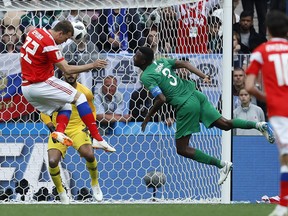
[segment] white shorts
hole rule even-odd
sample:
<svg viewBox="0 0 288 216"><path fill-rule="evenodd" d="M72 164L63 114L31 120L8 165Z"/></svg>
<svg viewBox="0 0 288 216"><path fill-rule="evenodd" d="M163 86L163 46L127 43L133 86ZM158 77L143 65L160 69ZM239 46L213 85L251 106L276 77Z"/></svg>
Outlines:
<svg viewBox="0 0 288 216"><path fill-rule="evenodd" d="M269 121L273 128L276 139L276 140L280 155L287 154L288 154L288 118L286 117L278 116L274 116L269 119Z"/></svg>
<svg viewBox="0 0 288 216"><path fill-rule="evenodd" d="M38 110L48 115L52 115L53 112L57 111L64 106L64 105L73 101L77 91L75 88L66 82L59 79L53 76L43 82L35 83L24 86L21 87L24 96L28 102Z"/></svg>

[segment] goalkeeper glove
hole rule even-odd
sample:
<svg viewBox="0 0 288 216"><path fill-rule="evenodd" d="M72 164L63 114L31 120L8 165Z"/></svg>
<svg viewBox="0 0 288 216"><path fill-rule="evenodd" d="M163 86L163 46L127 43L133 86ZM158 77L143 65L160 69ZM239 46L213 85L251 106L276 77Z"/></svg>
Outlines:
<svg viewBox="0 0 288 216"><path fill-rule="evenodd" d="M85 127L82 131L86 133L90 133L87 127Z"/></svg>
<svg viewBox="0 0 288 216"><path fill-rule="evenodd" d="M54 133L52 132L56 131L56 129L54 125L48 125L50 126L47 125L48 128L51 133ZM58 141L52 137L52 139L53 143L57 143Z"/></svg>
<svg viewBox="0 0 288 216"><path fill-rule="evenodd" d="M54 133L52 132L56 131L56 129L54 125L50 125L52 126L47 126L51 133Z"/></svg>
<svg viewBox="0 0 288 216"><path fill-rule="evenodd" d="M88 128L86 127L83 129L81 130L86 133L86 134L90 136L91 142L93 139L93 137L92 137L90 132Z"/></svg>

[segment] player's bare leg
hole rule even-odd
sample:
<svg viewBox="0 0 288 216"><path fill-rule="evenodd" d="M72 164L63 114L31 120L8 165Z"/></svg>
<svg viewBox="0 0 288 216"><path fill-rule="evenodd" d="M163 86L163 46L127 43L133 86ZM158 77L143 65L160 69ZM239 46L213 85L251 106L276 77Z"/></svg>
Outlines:
<svg viewBox="0 0 288 216"><path fill-rule="evenodd" d="M189 146L190 135L186 136L176 139L176 145L177 153L182 156L189 158L198 162L210 165L214 165L220 169L220 176L218 182L220 186L226 179L228 175L232 169L233 164L231 162L218 160L218 159L206 154L203 152L199 150Z"/></svg>
<svg viewBox="0 0 288 216"><path fill-rule="evenodd" d="M224 165L225 164L221 165L221 161L215 158L208 155L201 151L190 146L189 145L190 135L186 136L176 139L176 144L177 154L178 154L187 158L189 158L198 162L217 166L218 168L222 168Z"/></svg>
<svg viewBox="0 0 288 216"><path fill-rule="evenodd" d="M187 158L194 159L195 151L195 149L189 146L189 141L191 136L189 135L187 136L185 136L178 139L176 139L176 146L177 154L178 154Z"/></svg>
<svg viewBox="0 0 288 216"><path fill-rule="evenodd" d="M214 126L222 130L223 130L227 131L235 128L248 129L256 129L260 131L270 143L274 143L275 140L272 129L269 126L267 122L256 122L239 119L235 119L229 120L223 117L221 117L215 121L211 126Z"/></svg>
<svg viewBox="0 0 288 216"><path fill-rule="evenodd" d="M86 160L86 166L89 172L91 179L91 185L94 199L99 202L103 200L103 194L100 187L98 179L98 170L96 158L95 158L93 149L92 148L91 144L84 144L78 149L80 156L85 158Z"/></svg>
<svg viewBox="0 0 288 216"><path fill-rule="evenodd" d="M222 130L228 131L229 130L233 129L233 127L232 120L229 120L223 117L221 117L218 119L214 122L213 122L211 126L214 126Z"/></svg>

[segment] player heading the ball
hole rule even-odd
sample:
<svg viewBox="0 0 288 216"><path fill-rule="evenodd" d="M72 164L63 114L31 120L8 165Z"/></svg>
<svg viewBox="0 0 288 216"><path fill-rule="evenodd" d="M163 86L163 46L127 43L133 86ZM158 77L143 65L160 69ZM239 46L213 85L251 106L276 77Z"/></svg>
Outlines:
<svg viewBox="0 0 288 216"><path fill-rule="evenodd" d="M73 36L74 32L73 26L68 20L64 20L57 23L53 29L48 30L44 28L37 28L29 32L23 45L21 48L22 90L24 96L30 104L40 111L50 116L54 112L58 110L56 131L52 133L53 137L65 145L73 145L73 141L69 137L64 134L65 129L68 124L72 109L71 104L75 104L82 120L89 130L93 140L93 145L111 152L117 151L107 143L99 134L95 119L84 95L67 83L59 79L54 76L54 65L67 74L76 74L96 68L105 68L107 64L106 60L98 59L91 63L83 65L69 65L63 57L58 45L66 41Z"/></svg>

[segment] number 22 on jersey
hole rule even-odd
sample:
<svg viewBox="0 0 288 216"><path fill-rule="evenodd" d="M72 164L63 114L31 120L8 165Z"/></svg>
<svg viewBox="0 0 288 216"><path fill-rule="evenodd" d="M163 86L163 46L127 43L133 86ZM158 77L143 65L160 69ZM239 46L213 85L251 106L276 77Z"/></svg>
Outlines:
<svg viewBox="0 0 288 216"><path fill-rule="evenodd" d="M23 58L23 54L21 54L21 57L30 64L32 63L31 59L29 58L29 54L30 55L34 56L37 51L37 50L39 46L39 45L36 41L32 40L32 38L28 36L26 37L26 41L23 45L24 50L25 48L26 53ZM33 47L32 48L28 47L28 44L31 44Z"/></svg>

